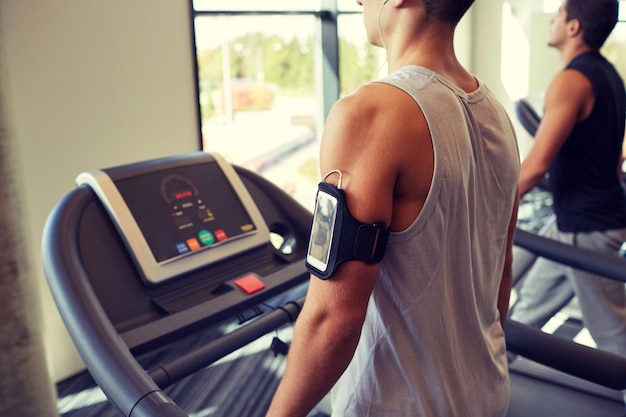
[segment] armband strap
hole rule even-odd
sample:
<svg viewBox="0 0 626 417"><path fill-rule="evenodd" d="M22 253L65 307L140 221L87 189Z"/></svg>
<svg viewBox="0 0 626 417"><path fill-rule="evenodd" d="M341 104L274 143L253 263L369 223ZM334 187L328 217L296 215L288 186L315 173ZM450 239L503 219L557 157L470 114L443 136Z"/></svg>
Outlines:
<svg viewBox="0 0 626 417"><path fill-rule="evenodd" d="M368 264L374 264L381 261L385 253L389 231L383 222L369 224L361 222L353 217L348 208L345 199L345 191L325 182L319 182L316 203L316 211L313 224L306 265L309 272L322 279L328 279L341 263L351 260L358 260ZM326 202L333 201L335 209L323 214L318 213L320 201ZM316 217L324 219L322 227ZM330 229L319 232L326 224Z"/></svg>

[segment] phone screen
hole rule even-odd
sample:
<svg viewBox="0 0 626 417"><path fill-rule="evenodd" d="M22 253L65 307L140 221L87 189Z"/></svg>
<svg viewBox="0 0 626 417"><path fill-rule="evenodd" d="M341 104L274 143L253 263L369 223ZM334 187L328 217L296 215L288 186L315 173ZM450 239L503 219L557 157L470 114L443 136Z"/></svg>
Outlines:
<svg viewBox="0 0 626 417"><path fill-rule="evenodd" d="M307 263L324 273L327 269L337 212L337 199L333 196L325 192L320 190L317 195L310 240L307 255Z"/></svg>

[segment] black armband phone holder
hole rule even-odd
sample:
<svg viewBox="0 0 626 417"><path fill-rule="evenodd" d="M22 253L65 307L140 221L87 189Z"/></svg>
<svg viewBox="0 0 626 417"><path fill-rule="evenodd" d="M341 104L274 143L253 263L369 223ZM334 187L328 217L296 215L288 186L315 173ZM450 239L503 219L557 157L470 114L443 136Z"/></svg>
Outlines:
<svg viewBox="0 0 626 417"><path fill-rule="evenodd" d="M329 278L341 263L350 260L359 260L371 265L381 261L385 252L389 232L385 224L381 222L370 224L363 223L354 218L347 207L344 190L323 181L319 183L311 232L307 254L306 266L308 271L319 278L324 280Z"/></svg>

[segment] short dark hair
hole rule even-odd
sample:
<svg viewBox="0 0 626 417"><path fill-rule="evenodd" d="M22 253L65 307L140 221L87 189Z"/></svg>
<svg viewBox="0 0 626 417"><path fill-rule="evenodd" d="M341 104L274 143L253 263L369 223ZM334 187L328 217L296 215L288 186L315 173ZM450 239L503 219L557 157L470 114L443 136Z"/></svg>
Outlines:
<svg viewBox="0 0 626 417"><path fill-rule="evenodd" d="M425 10L428 17L433 19L456 25L474 2L474 0L423 0Z"/></svg>
<svg viewBox="0 0 626 417"><path fill-rule="evenodd" d="M596 49L600 49L617 23L618 19L618 0L568 0L565 9L568 21L575 19L580 22L583 32L583 41L590 47Z"/></svg>

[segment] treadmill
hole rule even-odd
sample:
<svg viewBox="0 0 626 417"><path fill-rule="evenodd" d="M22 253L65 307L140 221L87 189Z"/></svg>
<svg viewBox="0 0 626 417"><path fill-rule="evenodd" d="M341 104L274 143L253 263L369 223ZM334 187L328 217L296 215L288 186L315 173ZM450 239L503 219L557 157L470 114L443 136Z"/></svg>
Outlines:
<svg viewBox="0 0 626 417"><path fill-rule="evenodd" d="M42 249L44 271L56 305L88 370L121 417L178 417L189 416L163 390L266 334L295 321L303 304L309 275L304 264L313 214L271 183L252 171L226 163L220 155L200 151L79 174L76 187L52 209L44 229ZM508 416L623 416L623 405L616 400L615 390L626 389L626 360L546 334L511 321L505 328L509 351L529 359L525 367L519 359L511 363L512 399ZM595 259L590 253L566 255L572 249L518 229L515 244L542 257L568 258L616 277L626 277L621 259ZM138 358L188 338L234 316L247 317L244 324L220 335L183 355L145 370ZM595 414L576 414L569 411L577 400L596 409ZM557 405L558 413L533 408L539 401ZM538 394L550 395L550 399L538 401Z"/></svg>
<svg viewBox="0 0 626 417"><path fill-rule="evenodd" d="M66 195L51 212L44 228L42 249L44 271L56 305L89 372L121 416L188 416L161 390L269 332L295 320L303 303L308 277L304 262L312 214L277 187L253 172L229 164L218 154L194 152L154 160L82 173L76 179L77 187ZM138 363L138 357L237 315L247 316L249 323L149 372ZM261 315L256 306L263 304L272 306L272 311Z"/></svg>

